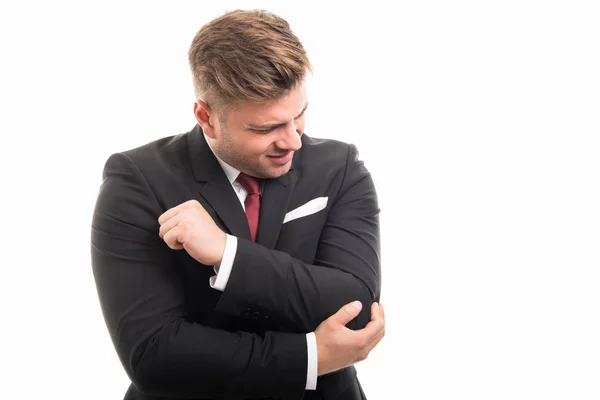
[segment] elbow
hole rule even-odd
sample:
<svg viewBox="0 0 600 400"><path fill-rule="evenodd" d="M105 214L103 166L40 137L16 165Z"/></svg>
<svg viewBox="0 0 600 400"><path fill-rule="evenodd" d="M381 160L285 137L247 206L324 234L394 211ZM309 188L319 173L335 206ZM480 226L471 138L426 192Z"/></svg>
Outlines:
<svg viewBox="0 0 600 400"><path fill-rule="evenodd" d="M128 375L134 387L145 395L161 397L170 397L174 396L181 397L190 388L186 388L185 383L173 373L178 370L177 366L170 362L166 359L162 359L155 354L144 354L142 360L133 368L131 368Z"/></svg>
<svg viewBox="0 0 600 400"><path fill-rule="evenodd" d="M167 364L160 361L158 356L158 352L155 346L145 343L138 346L134 351L131 357L127 372L130 379L134 387L139 391L147 395L158 396L167 392L165 385L163 372L169 368ZM146 342L153 342L151 339Z"/></svg>
<svg viewBox="0 0 600 400"><path fill-rule="evenodd" d="M372 314L371 316L372 305L374 301L369 295L368 297L361 301L362 305L362 309L359 314L355 319L353 329L357 330L365 328L371 320Z"/></svg>
<svg viewBox="0 0 600 400"><path fill-rule="evenodd" d="M194 380L190 379L189 372L184 369L180 363L164 362L157 359L150 362L145 362L138 365L136 369L131 372L129 376L133 385L137 390L146 395L160 397L207 397L211 394L209 389L212 385L202 375L196 376Z"/></svg>
<svg viewBox="0 0 600 400"><path fill-rule="evenodd" d="M379 293L373 293L360 281L358 281L358 285L360 288L355 293L356 300L359 300L362 304L362 308L358 316L348 324L348 328L355 330L364 329L371 319L371 311L373 302L379 302Z"/></svg>
<svg viewBox="0 0 600 400"><path fill-rule="evenodd" d="M169 332L169 328L164 328L139 344L131 351L127 368L128 375L134 387L139 391L147 395L156 396L165 396L169 397L182 394L181 392L187 390L184 379L185 372L176 360L176 351L168 339Z"/></svg>
<svg viewBox="0 0 600 400"><path fill-rule="evenodd" d="M159 395L159 392L162 392L160 385L156 379L152 379L156 376L150 369L146 368L140 368L142 369L137 369L131 372L129 375L132 384L136 389L144 394L154 396Z"/></svg>
<svg viewBox="0 0 600 400"><path fill-rule="evenodd" d="M180 340L174 340L174 325L163 328L143 342L138 344L130 354L127 372L134 387L139 391L147 395L159 397L208 398L222 394L226 389L223 384L223 380L216 375L213 368L209 368L199 352L195 352L185 343ZM177 320L176 324L182 322Z"/></svg>

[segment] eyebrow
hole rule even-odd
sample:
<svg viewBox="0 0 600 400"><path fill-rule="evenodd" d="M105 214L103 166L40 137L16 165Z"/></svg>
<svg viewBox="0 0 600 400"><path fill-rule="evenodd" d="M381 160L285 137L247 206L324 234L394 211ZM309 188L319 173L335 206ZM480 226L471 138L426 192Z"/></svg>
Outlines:
<svg viewBox="0 0 600 400"><path fill-rule="evenodd" d="M280 123L278 124L257 124L259 125L251 124L247 125L247 129L256 130L272 130L284 125L286 124L284 123ZM294 119L301 117L304 113L308 107L309 103L307 102L303 109Z"/></svg>

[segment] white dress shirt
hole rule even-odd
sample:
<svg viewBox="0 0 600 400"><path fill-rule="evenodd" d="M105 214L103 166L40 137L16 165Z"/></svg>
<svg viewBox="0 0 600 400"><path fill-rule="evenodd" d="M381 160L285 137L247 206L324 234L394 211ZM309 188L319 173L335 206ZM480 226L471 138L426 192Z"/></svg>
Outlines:
<svg viewBox="0 0 600 400"><path fill-rule="evenodd" d="M237 237L227 234L225 249L220 266L214 268L216 275L209 278L209 283L212 288L222 291L224 291L228 281L233 265L233 261L237 251ZM318 364L316 338L314 332L306 334L308 359L307 368L307 377L305 390L316 390ZM218 161L232 186L242 206L245 211L245 200L247 196L247 192L236 180L240 172L220 159L213 151L213 153ZM207 143L212 152L212 149L208 143L208 138L206 138Z"/></svg>

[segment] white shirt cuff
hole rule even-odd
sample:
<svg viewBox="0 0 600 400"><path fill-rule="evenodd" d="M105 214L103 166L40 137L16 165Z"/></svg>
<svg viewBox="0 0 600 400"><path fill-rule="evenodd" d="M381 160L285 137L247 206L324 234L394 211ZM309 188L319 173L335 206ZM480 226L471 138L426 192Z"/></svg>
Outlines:
<svg viewBox="0 0 600 400"><path fill-rule="evenodd" d="M220 266L215 266L214 270L217 275L210 277L209 282L211 287L220 291L224 291L230 275L237 250L237 237L227 234L224 252Z"/></svg>
<svg viewBox="0 0 600 400"><path fill-rule="evenodd" d="M318 363L317 348L316 337L313 331L306 335L308 355L307 372L306 390L316 390L318 371Z"/></svg>

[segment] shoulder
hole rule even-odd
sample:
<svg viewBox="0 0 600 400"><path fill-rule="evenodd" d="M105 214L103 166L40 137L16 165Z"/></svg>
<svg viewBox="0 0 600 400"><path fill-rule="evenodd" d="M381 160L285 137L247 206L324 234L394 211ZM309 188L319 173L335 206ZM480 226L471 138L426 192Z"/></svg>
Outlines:
<svg viewBox="0 0 600 400"><path fill-rule="evenodd" d="M298 166L306 167L310 166L318 168L344 168L350 162L358 157L358 151L355 145L338 140L310 137L305 134L302 137L302 147L298 154Z"/></svg>
<svg viewBox="0 0 600 400"><path fill-rule="evenodd" d="M332 139L315 138L303 135L302 141L303 145L295 156L294 167L298 174L300 184L299 188L311 193L315 192L328 193L336 199L343 194L348 192L349 188L359 185L365 186L355 195L360 197L366 191L371 191L372 182L370 174L363 162L359 157L358 149L354 144Z"/></svg>
<svg viewBox="0 0 600 400"><path fill-rule="evenodd" d="M174 135L160 138L134 148L123 150L120 153L133 161L137 166L146 166L150 164L167 163L174 159L181 159L182 156L187 156L189 147L187 138L190 133L182 133Z"/></svg>
<svg viewBox="0 0 600 400"><path fill-rule="evenodd" d="M105 168L112 166L130 168L138 169L144 175L160 175L160 171L164 171L183 168L190 158L189 151L188 139L190 132L187 132L159 138L133 148L124 149L110 154L105 164Z"/></svg>

